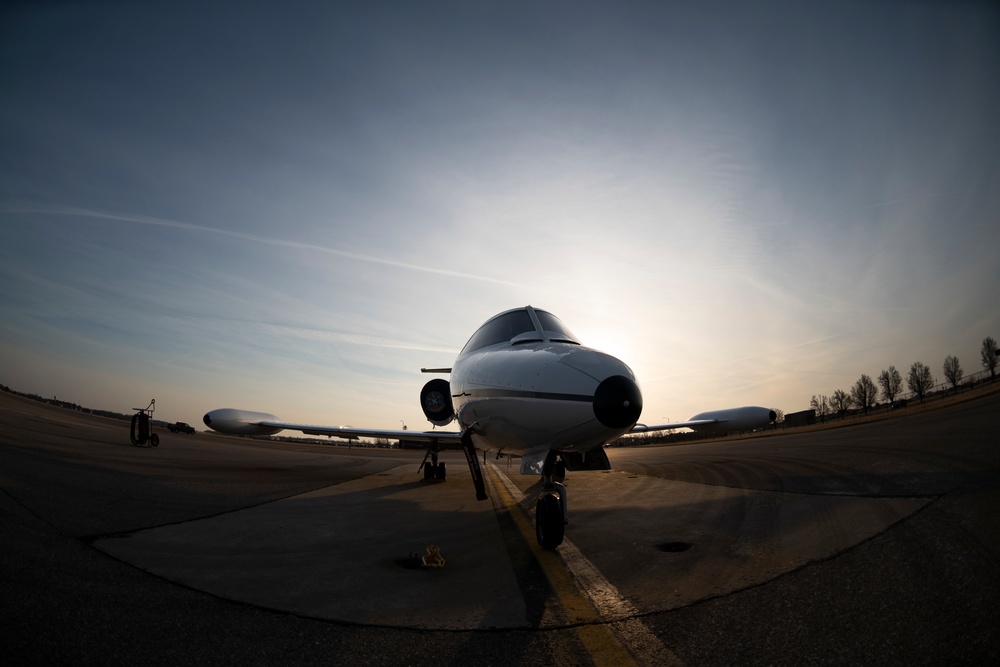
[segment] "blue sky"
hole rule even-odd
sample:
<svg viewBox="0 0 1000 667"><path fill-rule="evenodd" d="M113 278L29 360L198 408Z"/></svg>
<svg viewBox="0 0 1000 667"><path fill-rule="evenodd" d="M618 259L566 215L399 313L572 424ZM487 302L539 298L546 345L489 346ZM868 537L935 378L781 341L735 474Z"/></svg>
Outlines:
<svg viewBox="0 0 1000 667"><path fill-rule="evenodd" d="M849 388L860 375L924 361L939 379L945 355L958 355L967 374L978 371L981 339L1000 336L998 233L1000 200L1000 12L993 3L587 3L275 3L23 3L0 11L0 384L123 412L157 398L157 417L197 423L208 408L243 407L311 423L426 428L417 400L424 366L448 366L473 330L496 312L530 303L556 313L584 342L616 354L633 367L644 391L644 422L684 419L701 410L757 403L790 411L807 408L811 396Z"/></svg>

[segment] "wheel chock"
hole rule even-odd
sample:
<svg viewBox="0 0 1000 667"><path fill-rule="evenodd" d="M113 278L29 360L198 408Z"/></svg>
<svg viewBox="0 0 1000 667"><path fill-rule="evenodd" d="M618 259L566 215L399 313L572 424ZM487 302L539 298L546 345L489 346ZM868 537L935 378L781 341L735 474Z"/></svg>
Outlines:
<svg viewBox="0 0 1000 667"><path fill-rule="evenodd" d="M445 560L441 554L439 548L435 545L429 545L426 547L427 555L423 556L421 560L423 567L434 568L442 568L445 564Z"/></svg>

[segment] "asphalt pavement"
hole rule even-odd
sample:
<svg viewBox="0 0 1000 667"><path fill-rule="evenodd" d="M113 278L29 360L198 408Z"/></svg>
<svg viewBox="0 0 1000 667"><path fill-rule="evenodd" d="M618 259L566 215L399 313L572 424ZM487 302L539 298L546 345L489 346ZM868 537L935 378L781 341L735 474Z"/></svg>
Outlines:
<svg viewBox="0 0 1000 667"><path fill-rule="evenodd" d="M259 442L206 434L160 433L159 448L131 446L127 424L0 393L0 519L2 579L0 615L8 649L22 664L101 663L445 665L730 664L995 664L1000 590L1000 452L997 421L1000 393L993 391L959 403L873 423L690 445L609 450L614 471L570 474L567 542L554 554L534 545L530 516L539 482L516 474L516 463L487 457L490 501L478 502L460 454L444 454L449 481L428 485L417 472L422 452ZM439 550L443 567L425 567L420 561L431 544Z"/></svg>

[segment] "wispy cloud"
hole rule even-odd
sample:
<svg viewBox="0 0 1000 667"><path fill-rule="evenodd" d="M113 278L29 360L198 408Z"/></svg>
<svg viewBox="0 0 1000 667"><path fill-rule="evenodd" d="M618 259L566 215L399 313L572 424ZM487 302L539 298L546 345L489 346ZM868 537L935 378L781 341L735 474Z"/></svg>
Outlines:
<svg viewBox="0 0 1000 667"><path fill-rule="evenodd" d="M925 200L975 192L978 188L966 188L966 189L926 194L915 194L911 196L870 204L862 207L864 209L869 209L887 207L893 205Z"/></svg>
<svg viewBox="0 0 1000 667"><path fill-rule="evenodd" d="M515 287L522 287L518 283L491 277L414 264L377 256L353 252L331 247L263 236L231 230L148 216L98 211L74 207L50 206L21 206L5 205L0 207L0 213L60 215L91 218L97 219L163 227L230 237L265 245L326 253L362 262L377 264L410 270Z"/></svg>

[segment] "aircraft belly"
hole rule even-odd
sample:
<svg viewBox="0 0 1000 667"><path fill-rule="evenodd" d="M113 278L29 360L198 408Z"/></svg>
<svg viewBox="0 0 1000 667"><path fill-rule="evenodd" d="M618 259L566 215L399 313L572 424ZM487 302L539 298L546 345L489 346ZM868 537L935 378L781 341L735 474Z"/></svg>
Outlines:
<svg viewBox="0 0 1000 667"><path fill-rule="evenodd" d="M600 446L619 434L602 426L594 416L591 403L553 399L541 401L536 399L492 397L465 403L459 417L465 427L474 424L474 441L482 448L503 449L509 453L519 453L525 451L555 449L563 451L580 451Z"/></svg>
<svg viewBox="0 0 1000 667"><path fill-rule="evenodd" d="M463 419L476 422L475 432L496 446L511 447L530 447L533 443L550 442L566 429L593 419L592 410L589 403L559 401L497 396L470 401L463 412Z"/></svg>

